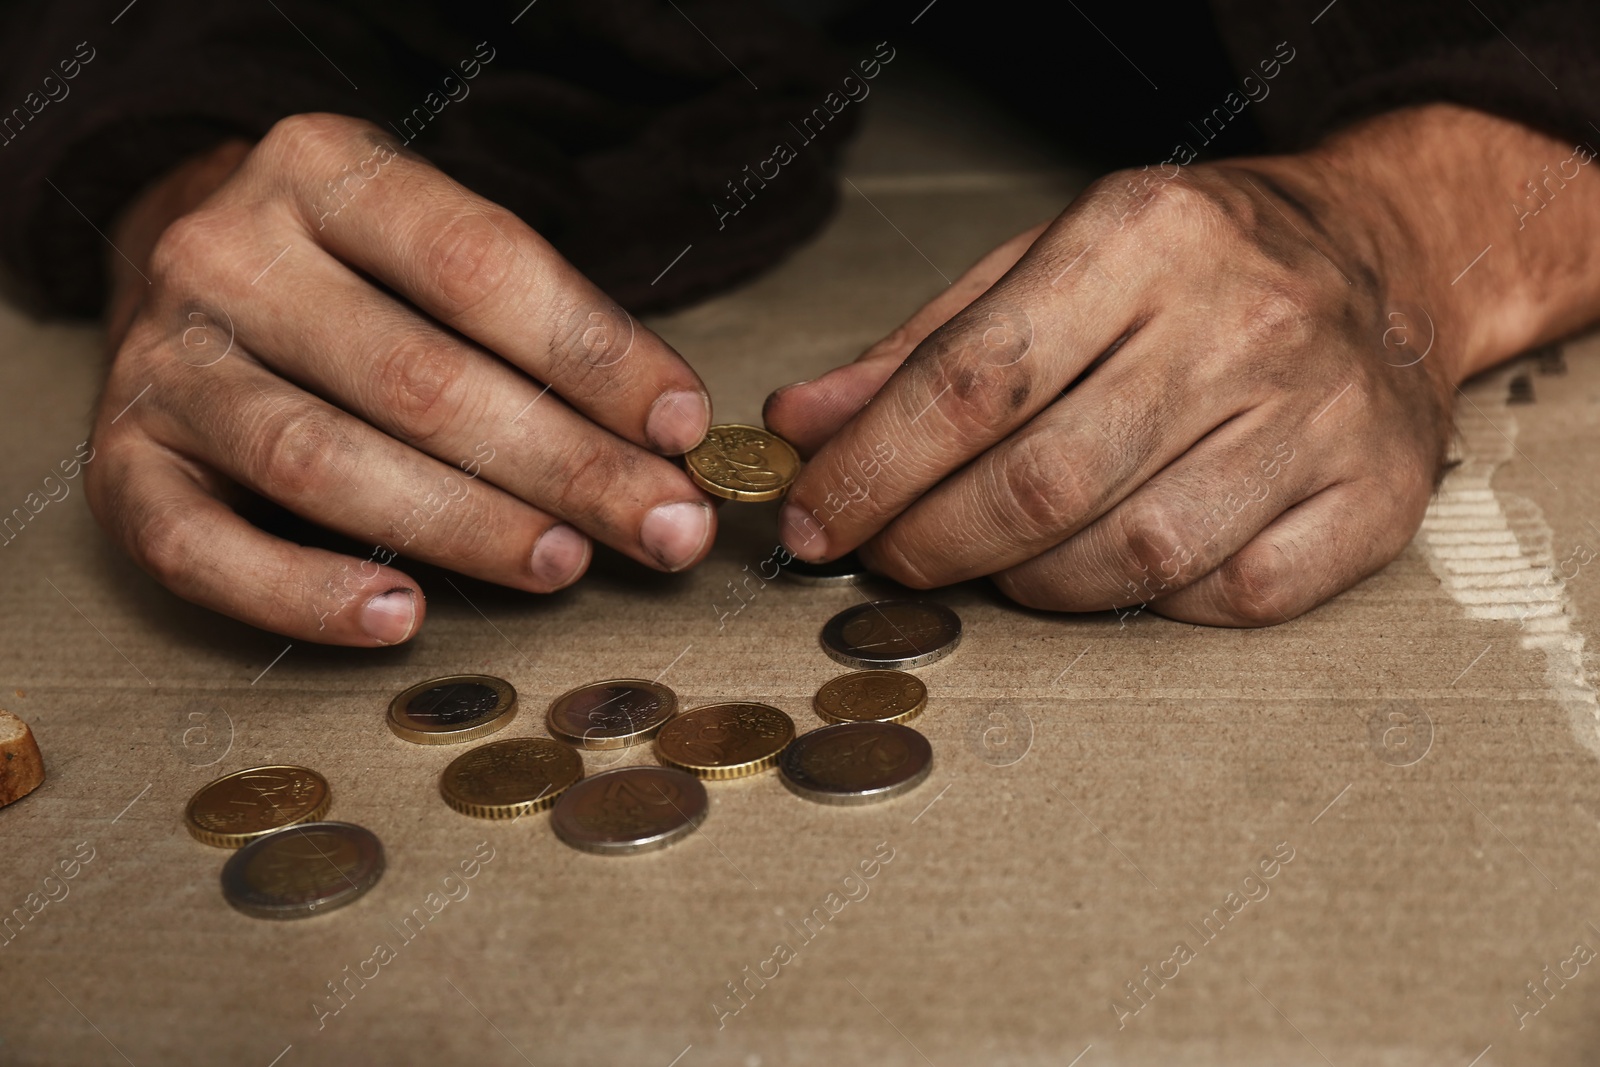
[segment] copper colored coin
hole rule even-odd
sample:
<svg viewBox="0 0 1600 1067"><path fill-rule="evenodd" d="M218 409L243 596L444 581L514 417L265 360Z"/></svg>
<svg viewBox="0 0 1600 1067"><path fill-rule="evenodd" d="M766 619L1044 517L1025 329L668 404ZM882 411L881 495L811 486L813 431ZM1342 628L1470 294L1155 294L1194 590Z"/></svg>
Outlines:
<svg viewBox="0 0 1600 1067"><path fill-rule="evenodd" d="M802 797L822 803L847 805L870 803L895 797L914 788L928 777L932 764L932 751L927 739L915 730L902 725L876 722L849 722L821 727L794 740L779 759L779 765L785 785Z"/></svg>
<svg viewBox="0 0 1600 1067"><path fill-rule="evenodd" d="M883 600L856 605L837 614L825 625L821 633L821 645L830 657L847 666L858 669L904 669L925 666L945 657L956 649L962 637L962 622L952 610L940 604L919 601Z"/></svg>
<svg viewBox="0 0 1600 1067"><path fill-rule="evenodd" d="M274 919L301 918L342 907L363 895L377 883L385 868L384 851L377 837L362 827L340 822L317 822L293 826L252 842L235 852L224 866L220 877L224 897L232 907L254 917Z"/></svg>
<svg viewBox="0 0 1600 1067"><path fill-rule="evenodd" d="M788 715L778 709L759 703L734 702L709 705L687 711L668 722L656 736L656 752L662 762L702 778L723 779L753 775L773 766L782 750L795 736L794 723Z"/></svg>
<svg viewBox="0 0 1600 1067"><path fill-rule="evenodd" d="M699 487L712 494L730 500L756 502L776 499L784 494L799 472L802 463L791 445L764 429L742 424L723 424L710 427L704 439L685 454L685 464L690 477Z"/></svg>
<svg viewBox="0 0 1600 1067"><path fill-rule="evenodd" d="M860 722L871 721L897 723L906 722L920 714L926 705L928 694L927 687L919 678L901 671L889 670L869 670L853 672L833 679L823 685L814 698L814 708L819 716L829 722Z"/></svg>
<svg viewBox="0 0 1600 1067"><path fill-rule="evenodd" d="M650 737L677 712L677 695L665 685L640 679L614 679L581 686L559 696L551 704L548 715L548 727L553 737L571 744L590 749L622 748Z"/></svg>
<svg viewBox="0 0 1600 1067"><path fill-rule="evenodd" d="M235 849L289 826L323 818L332 802L327 781L314 771L298 766L277 765L245 769L225 775L198 789L185 809L185 823L190 835L205 844Z"/></svg>
<svg viewBox="0 0 1600 1067"><path fill-rule="evenodd" d="M440 779L440 794L447 804L458 812L480 818L509 819L545 809L583 775L582 759L572 748L547 738L520 737L491 742L463 753L446 768Z"/></svg>
<svg viewBox="0 0 1600 1067"><path fill-rule="evenodd" d="M694 832L708 812L708 797L702 782L682 771L666 767L634 766L605 771L580 781L560 798L552 813L552 827L559 838L576 849L607 855L629 854L663 848Z"/></svg>

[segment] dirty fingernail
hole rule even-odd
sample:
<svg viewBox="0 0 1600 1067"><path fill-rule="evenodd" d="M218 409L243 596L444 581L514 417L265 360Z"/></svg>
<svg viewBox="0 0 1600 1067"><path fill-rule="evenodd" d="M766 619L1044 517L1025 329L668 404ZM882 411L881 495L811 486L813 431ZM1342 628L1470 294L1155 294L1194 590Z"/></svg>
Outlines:
<svg viewBox="0 0 1600 1067"><path fill-rule="evenodd" d="M385 645L400 643L410 636L416 621L415 593L407 589L395 589L372 598L362 609L360 621L362 630L370 637Z"/></svg>
<svg viewBox="0 0 1600 1067"><path fill-rule="evenodd" d="M552 591L565 587L579 578L589 562L590 546L587 538L569 524L559 524L552 527L539 537L531 553L530 568L533 575L540 583Z"/></svg>
<svg viewBox="0 0 1600 1067"><path fill-rule="evenodd" d="M711 529L712 513L709 505L692 502L681 502L657 506L648 512L641 526L640 536L643 547L670 572L682 569L698 556L707 541Z"/></svg>
<svg viewBox="0 0 1600 1067"><path fill-rule="evenodd" d="M654 403L648 415L645 430L647 439L656 450L665 454L680 454L697 445L704 437L709 426L711 412L709 399L703 392L683 390L663 393Z"/></svg>

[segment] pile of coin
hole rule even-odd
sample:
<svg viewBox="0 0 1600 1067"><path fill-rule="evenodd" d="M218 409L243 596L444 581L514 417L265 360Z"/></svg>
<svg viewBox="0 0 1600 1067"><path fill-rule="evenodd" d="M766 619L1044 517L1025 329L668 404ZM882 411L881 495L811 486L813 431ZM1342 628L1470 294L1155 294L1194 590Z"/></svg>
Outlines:
<svg viewBox="0 0 1600 1067"><path fill-rule="evenodd" d="M609 856L661 849L692 834L710 811L706 782L744 778L775 768L784 784L799 797L826 804L864 804L899 796L926 780L932 768L932 748L924 736L904 724L921 714L929 701L926 684L906 671L936 662L955 650L961 639L961 620L942 604L885 599L839 611L820 631L824 653L853 670L822 685L812 704L825 725L799 735L789 714L764 703L733 701L680 710L676 693L658 682L625 678L589 683L555 697L546 714L548 736L492 740L467 750L446 765L437 783L443 803L466 816L507 821L549 809L556 836L574 848ZM223 895L236 909L260 918L289 918L316 914L350 903L376 884L384 869L384 850L375 835L353 824L321 821L332 803L328 784L318 773L302 767L270 766L234 772L204 786L189 803L185 822L197 841L238 850L222 868ZM387 722L395 736L417 745L452 745L481 739L507 728L518 714L518 695L509 681L485 675L457 675L421 681L393 698ZM781 497L799 470L800 459L785 442L753 426L712 426L704 442L684 457L691 478L704 489L727 499L757 501ZM852 555L824 565L789 558L778 566L799 583L851 584L865 575ZM652 740L658 766L625 766L586 776L582 751L622 749Z"/></svg>
<svg viewBox="0 0 1600 1067"><path fill-rule="evenodd" d="M221 880L224 898L239 911L259 918L288 919L318 914L349 904L376 885L386 865L379 839L367 829L344 822L319 822L330 808L332 796L326 780L314 771L298 766L264 766L233 772L209 783L193 795L184 814L190 835L205 844L237 850L222 867Z"/></svg>

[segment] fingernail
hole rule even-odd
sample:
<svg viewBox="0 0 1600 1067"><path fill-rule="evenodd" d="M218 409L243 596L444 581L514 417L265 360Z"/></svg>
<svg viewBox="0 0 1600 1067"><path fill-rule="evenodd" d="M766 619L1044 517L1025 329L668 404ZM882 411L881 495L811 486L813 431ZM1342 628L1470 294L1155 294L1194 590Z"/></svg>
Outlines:
<svg viewBox="0 0 1600 1067"><path fill-rule="evenodd" d="M709 426L711 411L709 398L702 392L682 390L662 394L654 403L647 418L645 431L647 439L657 451L668 455L680 454L699 444L704 437Z"/></svg>
<svg viewBox="0 0 1600 1067"><path fill-rule="evenodd" d="M379 595L368 601L361 611L361 627L366 634L385 646L400 643L409 637L415 624L416 610L414 593L408 589L395 589Z"/></svg>
<svg viewBox="0 0 1600 1067"><path fill-rule="evenodd" d="M763 419L765 419L773 404L785 393L800 386L806 385L811 380L802 380L785 385L775 390L765 399L763 407Z"/></svg>
<svg viewBox="0 0 1600 1067"><path fill-rule="evenodd" d="M590 552L589 542L579 531L567 524L559 524L552 527L539 537L531 553L530 568L534 577L551 591L560 589L576 581L586 567Z"/></svg>
<svg viewBox="0 0 1600 1067"><path fill-rule="evenodd" d="M821 529L821 525L804 510L793 504L784 504L780 512L780 537L787 549L799 559L809 562L818 562L827 555L827 540Z"/></svg>
<svg viewBox="0 0 1600 1067"><path fill-rule="evenodd" d="M679 571L698 556L710 534L712 512L707 504L692 502L682 502L658 506L647 513L641 526L640 537L643 547L669 571Z"/></svg>

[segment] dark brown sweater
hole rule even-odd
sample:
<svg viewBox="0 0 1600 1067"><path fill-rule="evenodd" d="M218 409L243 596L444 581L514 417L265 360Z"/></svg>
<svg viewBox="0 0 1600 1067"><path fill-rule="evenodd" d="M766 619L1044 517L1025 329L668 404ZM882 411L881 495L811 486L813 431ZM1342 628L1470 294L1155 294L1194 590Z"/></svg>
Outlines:
<svg viewBox="0 0 1600 1067"><path fill-rule="evenodd" d="M1278 145L1300 144L1353 117L1410 103L1442 99L1496 112L1576 140L1600 134L1600 4L1585 0L1215 0L1216 29L1201 4L1172 10L1100 0L1062 6L974 0L915 0L875 8L870 43L841 47L756 0L539 0L531 5L385 0L0 0L0 267L10 294L44 314L95 315L104 301L105 230L132 195L178 162L230 135L259 136L283 115L321 110L369 118L471 188L515 211L621 302L642 312L682 303L736 283L776 261L823 223L836 197L832 166L862 107L853 98L871 68L917 48L964 51L968 67L1073 138L1127 130L1121 149L1155 159L1178 138L1212 152L1244 146L1240 132L1262 130ZM1227 138L1207 139L1217 107L1240 117ZM1293 52L1268 83L1261 65ZM1219 59L1221 37L1234 70Z"/></svg>

